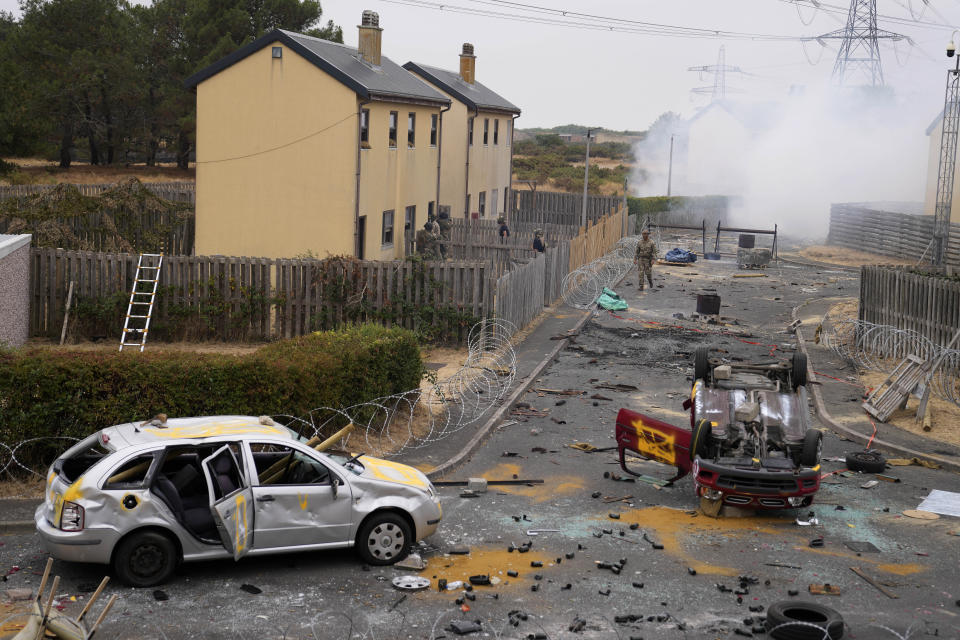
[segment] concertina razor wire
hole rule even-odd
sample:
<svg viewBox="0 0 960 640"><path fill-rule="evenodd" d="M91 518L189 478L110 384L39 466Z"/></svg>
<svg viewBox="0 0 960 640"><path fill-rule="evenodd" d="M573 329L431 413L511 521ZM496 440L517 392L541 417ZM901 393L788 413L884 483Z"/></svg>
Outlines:
<svg viewBox="0 0 960 640"><path fill-rule="evenodd" d="M942 399L960 405L960 349L945 349L912 329L900 329L889 325L877 324L849 317L842 316L821 324L820 342L839 356L851 362L861 369L889 373L899 361L912 354L929 363L943 357L933 374L930 384L931 391Z"/></svg>
<svg viewBox="0 0 960 640"><path fill-rule="evenodd" d="M378 398L348 407L317 407L304 416L273 415L274 420L307 437L318 436L328 437L351 423L355 428L343 438L340 445L378 457L394 457L406 451L419 449L477 423L505 398L516 376L516 354L510 337L518 331L512 323L499 319L485 319L474 325L468 334L467 355L462 365L449 376L441 380L425 382L418 388ZM57 435L53 437L28 439L17 443L0 442L0 480L26 475L43 478L44 469L32 469L17 459L17 450L39 441L64 440L63 451L79 439Z"/></svg>
<svg viewBox="0 0 960 640"><path fill-rule="evenodd" d="M612 251L568 273L562 282L563 299L566 304L578 309L590 309L594 307L597 299L602 293L605 287L610 287L623 278L633 267L633 261L640 239L636 236L629 236L620 240Z"/></svg>

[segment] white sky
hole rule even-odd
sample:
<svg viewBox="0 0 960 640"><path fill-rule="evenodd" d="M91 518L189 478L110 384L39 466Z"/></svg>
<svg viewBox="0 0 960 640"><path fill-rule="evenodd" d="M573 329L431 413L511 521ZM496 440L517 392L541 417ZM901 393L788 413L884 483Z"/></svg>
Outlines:
<svg viewBox="0 0 960 640"><path fill-rule="evenodd" d="M380 13L384 54L400 64L410 60L456 70L462 42L474 43L477 57L477 79L522 108L518 128L573 123L619 129L644 129L661 113L670 109L688 115L705 101L689 93L692 87L712 85L712 78L686 70L689 66L715 64L720 44L725 45L727 65L736 65L753 75L728 74L727 87L742 89L744 99L782 96L792 84L815 88L829 81L838 43L832 40L825 51L815 42L805 44L808 55L819 64L809 65L802 43L669 37L590 30L460 14L378 0L323 0L324 17L343 27L345 42L355 47L361 11L368 8ZM846 16L813 11L808 1L800 9L788 0L589 0L523 0L529 4L628 20L638 20L690 27L793 36L812 36L842 28ZM919 46L882 44L885 79L907 103L917 108L917 116L933 118L942 107L947 61L944 52L951 30L887 23L881 17L879 27L911 36ZM960 0L928 0L931 8L925 8L922 20L960 24ZM878 13L910 19L910 6L923 10L925 0L877 0ZM514 13L519 10L468 0L452 0L445 4ZM16 0L0 0L0 9L18 13ZM847 6L848 0L828 0L831 4Z"/></svg>

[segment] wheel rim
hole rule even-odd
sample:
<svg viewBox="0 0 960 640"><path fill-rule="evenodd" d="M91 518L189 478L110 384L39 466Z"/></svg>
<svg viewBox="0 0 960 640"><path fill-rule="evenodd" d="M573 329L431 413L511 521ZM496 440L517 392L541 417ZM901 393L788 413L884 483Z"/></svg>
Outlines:
<svg viewBox="0 0 960 640"><path fill-rule="evenodd" d="M398 556L404 547L405 539L404 533L398 524L388 522L376 526L372 530L368 537L367 544L367 548L371 555L376 558L388 560Z"/></svg>
<svg viewBox="0 0 960 640"><path fill-rule="evenodd" d="M162 572L166 563L166 555L163 549L158 545L150 543L141 545L135 548L128 563L131 573L142 578L150 578Z"/></svg>

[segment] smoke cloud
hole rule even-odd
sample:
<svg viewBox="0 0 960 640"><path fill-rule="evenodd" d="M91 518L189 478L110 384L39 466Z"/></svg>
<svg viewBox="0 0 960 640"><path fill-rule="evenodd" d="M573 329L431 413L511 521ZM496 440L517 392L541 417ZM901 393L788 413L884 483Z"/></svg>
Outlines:
<svg viewBox="0 0 960 640"><path fill-rule="evenodd" d="M821 241L827 235L831 202L923 202L930 140L924 131L943 104L928 97L921 100L897 98L890 89L833 89L795 93L778 102L752 103L741 101L716 101L690 118L664 126L651 127L649 136L634 148L639 167L632 181L639 196L666 194L670 133L675 136L672 181L672 195L734 195L729 223L754 228L772 228L775 223L788 236ZM916 211L917 204L899 206L903 210Z"/></svg>

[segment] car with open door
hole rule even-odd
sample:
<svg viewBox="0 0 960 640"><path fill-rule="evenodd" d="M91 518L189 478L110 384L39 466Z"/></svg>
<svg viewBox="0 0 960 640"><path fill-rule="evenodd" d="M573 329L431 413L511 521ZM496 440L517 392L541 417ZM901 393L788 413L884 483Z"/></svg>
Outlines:
<svg viewBox="0 0 960 640"><path fill-rule="evenodd" d="M267 416L213 416L120 424L103 429L77 443L55 461L48 472L44 502L36 509L35 522L43 543L55 559L112 565L114 574L131 586L146 587L168 581L180 562L354 546L366 564L389 565L403 558L414 543L435 533L442 514L437 491L423 473L409 466L366 456L320 451L320 438L307 439Z"/></svg>
<svg viewBox="0 0 960 640"><path fill-rule="evenodd" d="M777 509L809 506L820 485L821 431L811 428L806 386L807 362L804 354L797 352L791 358L744 362L712 356L707 348L700 347L694 353L694 379L690 397L682 405L690 412L690 428L679 427L626 408L619 410L616 423L616 436L621 468L632 475L641 475L629 468L627 457L633 455L677 467L673 482L692 472L696 492L705 510L725 504L750 509Z"/></svg>

